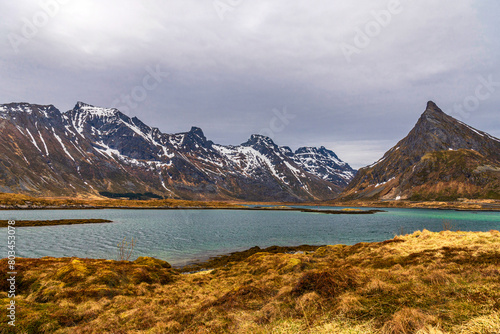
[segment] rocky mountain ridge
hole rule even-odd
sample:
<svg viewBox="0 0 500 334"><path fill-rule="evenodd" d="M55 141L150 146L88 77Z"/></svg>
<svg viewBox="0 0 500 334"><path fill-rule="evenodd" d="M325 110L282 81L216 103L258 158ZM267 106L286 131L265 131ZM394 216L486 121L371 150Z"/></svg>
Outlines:
<svg viewBox="0 0 500 334"><path fill-rule="evenodd" d="M47 106L24 103L15 103L0 105L0 126L3 136L0 140L0 192L24 193L41 196L82 195L97 195L102 192L113 193L153 193L162 197L189 199L235 199L259 201L305 201L331 199L337 196L353 177L356 171L326 148L300 148L294 152L290 148L277 146L270 138L253 134L248 141L238 146L217 145L207 139L200 128L194 127L189 132L174 134L165 134L158 129L145 124L136 117L131 118L116 109L95 107L78 101L73 109L63 113L51 105Z"/></svg>

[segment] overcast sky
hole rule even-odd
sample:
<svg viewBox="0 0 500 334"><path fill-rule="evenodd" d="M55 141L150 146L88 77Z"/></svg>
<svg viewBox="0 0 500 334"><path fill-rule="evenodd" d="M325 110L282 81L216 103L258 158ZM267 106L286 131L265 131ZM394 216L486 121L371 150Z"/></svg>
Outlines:
<svg viewBox="0 0 500 334"><path fill-rule="evenodd" d="M253 133L270 134L277 144L297 148L301 146L327 146L356 168L372 163L411 130L429 100L435 101L443 110L475 127L500 137L500 45L499 30L500 2L493 0L389 0L272 0L141 0L58 0L33 1L17 0L0 2L0 103L17 102L53 104L62 111L70 110L77 101L105 107L115 107L167 133L188 131L192 125L201 127L209 139L221 144L241 144Z"/></svg>

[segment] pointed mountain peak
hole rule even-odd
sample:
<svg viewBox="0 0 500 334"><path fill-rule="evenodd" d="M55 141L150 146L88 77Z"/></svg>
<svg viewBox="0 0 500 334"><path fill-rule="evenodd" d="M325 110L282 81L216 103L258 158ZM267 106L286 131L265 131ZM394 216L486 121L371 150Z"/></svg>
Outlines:
<svg viewBox="0 0 500 334"><path fill-rule="evenodd" d="M199 146L207 148L210 148L213 144L213 142L208 140L204 134L202 129L198 127L193 126L188 132L181 133L183 139L182 140L182 144L184 147L188 147L192 149L198 149Z"/></svg>
<svg viewBox="0 0 500 334"><path fill-rule="evenodd" d="M88 107L94 107L89 104L79 101L78 100L74 108L77 109Z"/></svg>
<svg viewBox="0 0 500 334"><path fill-rule="evenodd" d="M348 196L372 198L376 197L388 199L411 197L417 187L429 192L431 198L435 198L441 194L433 185L443 182L458 182L442 186L447 189L461 183L455 193L465 197L471 196L466 189L475 183L478 188L482 187L476 179L474 168L468 169L474 164L490 164L486 161L500 161L500 140L496 139L490 135L474 128L446 114L433 102L429 101L426 109L415 126L406 137L401 140L380 159L375 163L362 170L345 191ZM457 151L464 151L475 152L485 160L478 162L477 158L465 157L461 160L448 160L455 157L450 155ZM433 156L435 160L425 158Z"/></svg>
<svg viewBox="0 0 500 334"><path fill-rule="evenodd" d="M439 117L445 115L446 115L433 101L429 101L427 104L427 105L426 109L422 115L422 116L433 117Z"/></svg>
<svg viewBox="0 0 500 334"><path fill-rule="evenodd" d="M252 134L250 138L250 139L255 140L262 141L274 144L273 140L269 137L264 135L256 134Z"/></svg>
<svg viewBox="0 0 500 334"><path fill-rule="evenodd" d="M185 143L187 143L187 141L191 141L191 142L200 144L204 145L208 143L210 143L209 142L204 134L203 130L201 128L193 126L189 132L187 132L187 136L185 138Z"/></svg>
<svg viewBox="0 0 500 334"><path fill-rule="evenodd" d="M416 127L421 128L423 127L429 130L437 127L442 128L446 124L450 123L454 123L456 120L452 117L443 112L433 101L429 101L427 104L426 110L423 112L417 123Z"/></svg>
<svg viewBox="0 0 500 334"><path fill-rule="evenodd" d="M272 139L266 136L257 134L253 134L247 142L241 144L241 146L250 147L265 155L280 153L280 148L274 143Z"/></svg>
<svg viewBox="0 0 500 334"><path fill-rule="evenodd" d="M257 134L253 134L250 138L246 143L242 144L244 146L253 146L258 145L263 146L261 145L268 146L276 146L276 145L271 138L263 135Z"/></svg>
<svg viewBox="0 0 500 334"><path fill-rule="evenodd" d="M106 108L98 107L79 101L78 101L73 109L73 111L82 112L86 114L87 114L98 117L112 117L120 113L120 111L114 108Z"/></svg>
<svg viewBox="0 0 500 334"><path fill-rule="evenodd" d="M432 101L428 101L426 109L426 111L433 111L442 112L442 110L438 107L436 103Z"/></svg>
<svg viewBox="0 0 500 334"><path fill-rule="evenodd" d="M205 138L205 136L202 129L198 127L193 126L189 132L189 133L197 136L201 138Z"/></svg>

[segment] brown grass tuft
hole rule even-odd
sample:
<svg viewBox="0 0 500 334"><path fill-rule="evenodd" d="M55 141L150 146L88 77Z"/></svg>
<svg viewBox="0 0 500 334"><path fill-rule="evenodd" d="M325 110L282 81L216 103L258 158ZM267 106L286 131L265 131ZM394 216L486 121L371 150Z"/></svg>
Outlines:
<svg viewBox="0 0 500 334"><path fill-rule="evenodd" d="M305 321L307 326L310 326L314 321L321 313L322 309L322 305L321 298L316 292L311 292L301 296L301 297L297 298L296 303L295 309L297 313L301 315Z"/></svg>
<svg viewBox="0 0 500 334"><path fill-rule="evenodd" d="M500 313L496 312L489 315L482 316L471 319L466 323L464 325L455 327L452 333L466 334L496 334L500 333Z"/></svg>
<svg viewBox="0 0 500 334"><path fill-rule="evenodd" d="M359 283L359 276L357 272L351 269L340 268L338 269L313 270L306 273L301 277L292 291L293 295L301 295L308 292L315 292L325 298L335 298L344 292L357 287Z"/></svg>
<svg viewBox="0 0 500 334"><path fill-rule="evenodd" d="M210 305L211 306L220 306L226 309L240 308L245 309L259 309L262 305L264 300L270 296L270 292L252 285L246 285L234 289L225 294Z"/></svg>
<svg viewBox="0 0 500 334"><path fill-rule="evenodd" d="M430 270L429 274L425 275L422 279L424 282L433 285L444 285L455 282L453 276L448 274L446 270L440 269L432 269L434 270Z"/></svg>
<svg viewBox="0 0 500 334"><path fill-rule="evenodd" d="M347 292L340 296L338 300L337 304L335 308L335 311L341 314L346 316L353 315L357 313L362 312L365 310L361 302L361 297L355 293Z"/></svg>
<svg viewBox="0 0 500 334"><path fill-rule="evenodd" d="M423 330L429 325L435 325L437 321L435 317L424 313L420 309L408 308L406 307L401 310L395 313L390 320L385 323L382 329L382 334L414 334L421 330Z"/></svg>
<svg viewBox="0 0 500 334"><path fill-rule="evenodd" d="M365 294L369 295L374 294L388 294L394 291L395 288L391 285L377 278L374 278L367 283L363 290Z"/></svg>

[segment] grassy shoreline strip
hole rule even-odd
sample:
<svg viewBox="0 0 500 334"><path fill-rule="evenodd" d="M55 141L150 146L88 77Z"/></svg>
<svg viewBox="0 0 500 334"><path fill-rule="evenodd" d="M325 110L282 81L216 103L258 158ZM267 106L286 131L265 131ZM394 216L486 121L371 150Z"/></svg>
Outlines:
<svg viewBox="0 0 500 334"><path fill-rule="evenodd" d="M232 206L224 207L154 207L128 206L127 207L117 206L119 207L111 206L75 207L68 207L65 206L61 207L20 207L0 208L0 210L57 210L84 210L88 209L91 210L112 209L135 210L231 210L254 211L282 211L299 212L310 213L333 214L373 214L387 211L381 210L367 209L353 209L331 210L324 210L301 208L297 208L284 206L272 207L236 207Z"/></svg>
<svg viewBox="0 0 500 334"><path fill-rule="evenodd" d="M256 246L246 250L224 254L212 257L205 261L195 261L192 263L182 266L174 266L175 269L184 274L193 273L223 267L232 262L240 262L245 260L251 256L257 253L282 254L303 254L307 252L313 252L325 245L301 245L299 246L272 246L262 249L260 247Z"/></svg>
<svg viewBox="0 0 500 334"><path fill-rule="evenodd" d="M45 226L66 225L85 224L106 223L110 223L114 221L102 219L62 219L60 220L16 220L15 227L22 227ZM8 227L8 220L0 220L0 227Z"/></svg>

